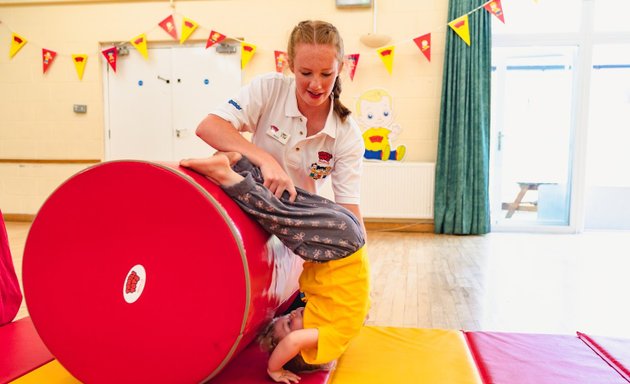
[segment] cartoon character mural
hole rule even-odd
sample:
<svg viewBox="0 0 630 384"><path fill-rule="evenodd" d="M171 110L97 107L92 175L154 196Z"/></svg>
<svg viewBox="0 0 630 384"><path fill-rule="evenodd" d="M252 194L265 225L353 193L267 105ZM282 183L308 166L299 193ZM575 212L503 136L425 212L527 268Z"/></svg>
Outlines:
<svg viewBox="0 0 630 384"><path fill-rule="evenodd" d="M388 161L387 160L401 161L404 158L406 150L405 145L399 145L393 150L390 143L395 142L401 131L401 127L394 121L392 105L392 98L384 89L372 89L363 93L358 99L356 112L359 123L363 132L363 137L365 145L364 159Z"/></svg>

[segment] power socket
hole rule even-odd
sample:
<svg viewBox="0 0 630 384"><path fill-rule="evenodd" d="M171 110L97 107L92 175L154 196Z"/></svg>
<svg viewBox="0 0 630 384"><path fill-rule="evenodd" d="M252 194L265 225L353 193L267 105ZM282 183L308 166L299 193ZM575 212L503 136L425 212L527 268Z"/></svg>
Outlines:
<svg viewBox="0 0 630 384"><path fill-rule="evenodd" d="M87 105L78 104L74 104L73 107L73 111L76 113L86 113L87 111Z"/></svg>

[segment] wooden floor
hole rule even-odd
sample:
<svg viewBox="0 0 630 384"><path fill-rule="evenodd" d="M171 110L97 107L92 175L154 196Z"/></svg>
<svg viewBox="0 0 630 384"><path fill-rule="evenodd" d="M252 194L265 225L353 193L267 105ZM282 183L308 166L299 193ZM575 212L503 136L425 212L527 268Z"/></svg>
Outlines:
<svg viewBox="0 0 630 384"><path fill-rule="evenodd" d="M368 325L522 332L573 334L577 330L597 335L630 337L630 232L591 232L575 235L493 233L483 236L451 236L426 233L410 233L370 231L368 247L373 279L373 302ZM21 275L21 259L30 223L7 222L7 228L16 271ZM23 306L17 318L28 315L27 308Z"/></svg>

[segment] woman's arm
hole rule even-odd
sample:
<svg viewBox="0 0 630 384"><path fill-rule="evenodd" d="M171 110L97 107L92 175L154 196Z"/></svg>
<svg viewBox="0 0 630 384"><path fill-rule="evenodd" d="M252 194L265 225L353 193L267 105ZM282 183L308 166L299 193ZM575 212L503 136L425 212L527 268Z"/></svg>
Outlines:
<svg viewBox="0 0 630 384"><path fill-rule="evenodd" d="M289 380L295 382L294 378L296 375L284 370L283 366L303 349L308 349L317 348L319 332L316 328L307 328L293 331L283 338L273 351L269 359L267 370L270 377L278 382L282 382L289 383Z"/></svg>
<svg viewBox="0 0 630 384"><path fill-rule="evenodd" d="M271 190L276 197L280 198L285 190L289 193L291 202L295 200L297 193L293 182L284 170L270 154L247 140L234 128L230 122L216 115L210 114L198 126L196 132L197 136L217 150L227 152L232 151L240 153L244 155L254 164L260 168L264 179L264 186Z"/></svg>

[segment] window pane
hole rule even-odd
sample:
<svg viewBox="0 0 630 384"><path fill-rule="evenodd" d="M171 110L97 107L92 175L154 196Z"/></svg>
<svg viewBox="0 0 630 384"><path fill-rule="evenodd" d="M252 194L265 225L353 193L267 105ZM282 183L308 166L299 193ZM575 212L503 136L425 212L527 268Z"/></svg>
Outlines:
<svg viewBox="0 0 630 384"><path fill-rule="evenodd" d="M497 74L493 78L497 83L497 92L493 94L493 109L498 109L501 118L493 122L494 135L501 138L496 148L494 166L498 165L493 178L493 190L500 201L493 213L493 218L500 223L529 221L540 224L567 225L568 221L570 145L574 47L556 47L547 49L529 48L497 48L493 50Z"/></svg>
<svg viewBox="0 0 630 384"><path fill-rule="evenodd" d="M594 45L591 86L587 151L587 174L585 227L592 229L630 229L630 173L627 168L630 163L630 152L627 147L630 142L630 61L630 44L618 45Z"/></svg>
<svg viewBox="0 0 630 384"><path fill-rule="evenodd" d="M630 1L626 0L594 0L595 7L594 12L594 30L597 32L625 31L630 32L630 23L628 23L628 16L630 13Z"/></svg>
<svg viewBox="0 0 630 384"><path fill-rule="evenodd" d="M537 3L532 0L522 0L520 1L505 1L501 2L505 17L505 24L501 23L496 17L493 17L493 34L529 34L552 33L565 33L578 32L579 28L582 8L582 0L541 0Z"/></svg>

